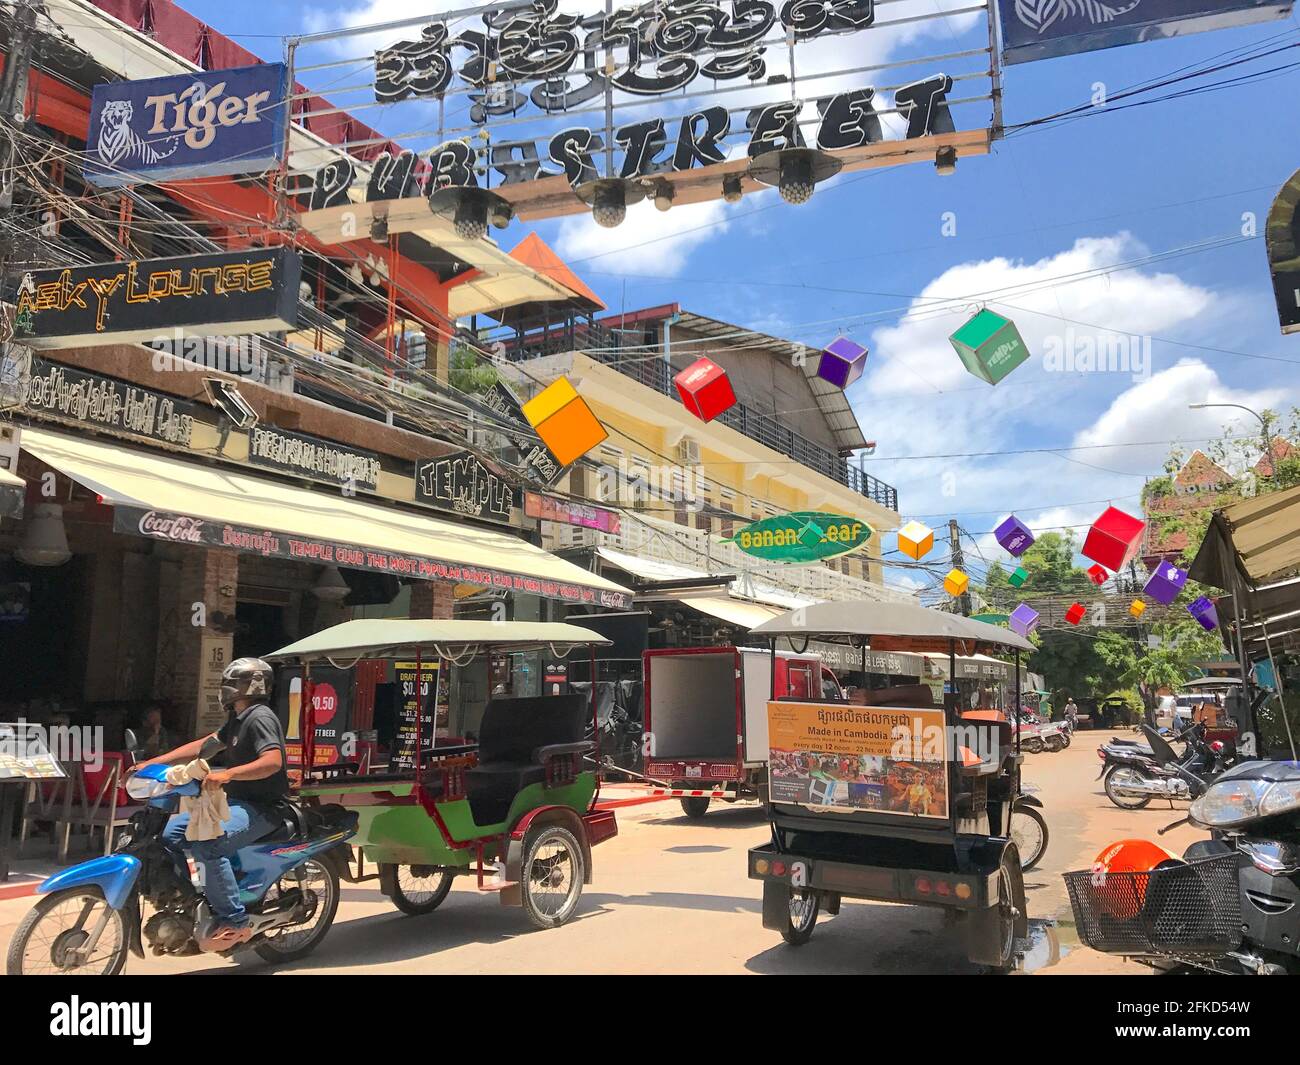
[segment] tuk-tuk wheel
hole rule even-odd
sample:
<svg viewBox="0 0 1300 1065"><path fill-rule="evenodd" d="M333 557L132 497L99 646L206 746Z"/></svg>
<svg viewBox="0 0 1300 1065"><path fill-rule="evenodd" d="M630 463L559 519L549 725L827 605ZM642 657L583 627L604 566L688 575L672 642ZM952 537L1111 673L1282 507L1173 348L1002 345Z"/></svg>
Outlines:
<svg viewBox="0 0 1300 1065"><path fill-rule="evenodd" d="M992 972L1006 974L1015 968L1015 945L1017 936L1023 934L1027 927L1026 904L1018 854L1014 844L1010 844L1004 849L996 880L999 900L986 910L967 913L965 919L968 957L970 961L987 966Z"/></svg>
<svg viewBox="0 0 1300 1065"><path fill-rule="evenodd" d="M1024 750L1029 753L1041 753L1044 749L1043 739L1036 737L1025 739L1022 744Z"/></svg>
<svg viewBox="0 0 1300 1065"><path fill-rule="evenodd" d="M419 916L433 912L446 898L452 886L453 873L445 867L386 865L381 866L380 873L387 893L398 910L410 916Z"/></svg>
<svg viewBox="0 0 1300 1065"><path fill-rule="evenodd" d="M710 799L706 797L683 797L680 801L683 811L688 818L697 819L704 817L710 805Z"/></svg>
<svg viewBox="0 0 1300 1065"><path fill-rule="evenodd" d="M796 946L803 945L809 941L813 933L820 909L820 893L809 889L792 889L789 893L789 912L787 926L782 931L782 937L789 945Z"/></svg>
<svg viewBox="0 0 1300 1065"><path fill-rule="evenodd" d="M572 832L558 824L552 823L533 829L526 838L520 880L522 906L530 921L539 929L555 928L566 922L575 911L580 898L585 876L585 868L582 848Z"/></svg>

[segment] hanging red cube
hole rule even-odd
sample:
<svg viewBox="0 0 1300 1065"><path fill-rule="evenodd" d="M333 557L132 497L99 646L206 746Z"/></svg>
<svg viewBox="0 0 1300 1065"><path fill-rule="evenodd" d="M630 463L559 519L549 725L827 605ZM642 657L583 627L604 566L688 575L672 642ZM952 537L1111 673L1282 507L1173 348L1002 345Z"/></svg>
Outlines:
<svg viewBox="0 0 1300 1065"><path fill-rule="evenodd" d="M1094 584L1100 586L1104 584L1108 578L1108 572L1101 566L1095 564L1087 570L1087 574Z"/></svg>
<svg viewBox="0 0 1300 1065"><path fill-rule="evenodd" d="M736 404L736 396L725 370L704 356L674 377L674 384L685 407L704 422L709 422Z"/></svg>
<svg viewBox="0 0 1300 1065"><path fill-rule="evenodd" d="M1138 553L1145 525L1143 521L1113 507L1109 507L1091 526L1081 551L1084 556L1116 573Z"/></svg>
<svg viewBox="0 0 1300 1065"><path fill-rule="evenodd" d="M1077 626L1082 621L1086 614L1086 607L1082 604L1076 602L1065 612L1065 619L1069 624Z"/></svg>

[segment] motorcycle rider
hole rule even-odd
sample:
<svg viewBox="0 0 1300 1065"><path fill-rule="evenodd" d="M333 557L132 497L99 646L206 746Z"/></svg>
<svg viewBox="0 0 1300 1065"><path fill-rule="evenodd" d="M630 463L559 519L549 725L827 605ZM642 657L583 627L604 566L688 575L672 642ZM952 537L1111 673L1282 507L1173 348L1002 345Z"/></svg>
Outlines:
<svg viewBox="0 0 1300 1065"><path fill-rule="evenodd" d="M213 736L226 747L203 782L204 789L225 788L231 817L222 824L223 834L213 840L192 842L188 848L205 872L205 896L217 923L203 949L227 950L251 938L252 934L229 856L271 833L281 822L273 807L289 796L284 732L275 713L267 704L273 685L273 667L258 658L241 658L223 670L220 700L229 715L226 722ZM187 762L198 757L209 736L205 736L136 766L137 770L151 765ZM172 816L162 838L178 854L184 846L189 814Z"/></svg>

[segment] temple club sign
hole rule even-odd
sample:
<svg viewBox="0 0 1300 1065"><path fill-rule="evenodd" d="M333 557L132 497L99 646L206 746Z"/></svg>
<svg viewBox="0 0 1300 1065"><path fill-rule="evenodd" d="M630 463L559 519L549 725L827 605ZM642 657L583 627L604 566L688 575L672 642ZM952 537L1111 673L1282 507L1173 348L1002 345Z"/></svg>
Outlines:
<svg viewBox="0 0 1300 1065"><path fill-rule="evenodd" d="M512 123L592 110L596 97L605 99L605 127L574 126L541 136L496 140L481 150L467 137L443 142L421 159L407 151L377 157L365 193L366 203L428 196L435 211L453 217L463 236L482 235L488 222L503 227L516 209L530 218L569 212L586 202L601 225L619 225L629 204L651 195L662 209L671 202L743 195L742 181L777 187L792 204L806 202L816 184L861 158L843 154L885 142L880 113L894 110L906 123L905 141L956 133L948 102L954 79L941 73L897 87L890 101L867 86L816 98L816 133L803 133L805 100L790 98L748 109L743 131L733 129L733 115L724 105L706 106L672 117L645 117L645 100L684 93L694 81L769 83L767 52L825 37L866 31L876 24L875 0L731 0L673 0L584 17L557 11L557 0L538 0L529 8L484 12L484 29L467 29L452 37L446 23L430 23L416 40L397 41L374 54L374 100L382 104L443 99L452 93L454 77L469 85L470 121L484 126L495 118ZM343 157L317 171L309 203L312 211L348 206L356 171ZM636 106L635 121L618 122L615 113ZM480 175L490 176L490 189L480 185ZM530 187L547 181L547 191Z"/></svg>

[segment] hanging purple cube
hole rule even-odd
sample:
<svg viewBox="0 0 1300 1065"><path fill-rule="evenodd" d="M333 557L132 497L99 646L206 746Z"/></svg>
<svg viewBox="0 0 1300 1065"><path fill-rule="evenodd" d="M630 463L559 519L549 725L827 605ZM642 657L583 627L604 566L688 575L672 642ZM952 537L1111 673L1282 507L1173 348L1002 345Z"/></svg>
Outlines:
<svg viewBox="0 0 1300 1065"><path fill-rule="evenodd" d="M995 531L995 537L1001 546L1014 556L1019 557L1033 544L1035 538L1029 528L1013 514L998 526Z"/></svg>
<svg viewBox="0 0 1300 1065"><path fill-rule="evenodd" d="M863 374L869 350L846 337L840 336L825 348L821 354L817 371L818 377L842 390L847 388Z"/></svg>
<svg viewBox="0 0 1300 1065"><path fill-rule="evenodd" d="M1040 614L1026 604L1022 603L1009 616L1009 625L1012 630L1027 638L1039 626Z"/></svg>
<svg viewBox="0 0 1300 1065"><path fill-rule="evenodd" d="M1188 611L1205 630L1212 631L1218 627L1217 610L1213 601L1206 597L1200 597L1187 607Z"/></svg>
<svg viewBox="0 0 1300 1065"><path fill-rule="evenodd" d="M1165 606L1172 604L1182 590L1188 578L1187 572L1164 560L1156 566L1144 588L1144 594Z"/></svg>

